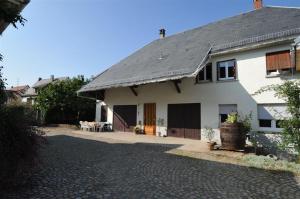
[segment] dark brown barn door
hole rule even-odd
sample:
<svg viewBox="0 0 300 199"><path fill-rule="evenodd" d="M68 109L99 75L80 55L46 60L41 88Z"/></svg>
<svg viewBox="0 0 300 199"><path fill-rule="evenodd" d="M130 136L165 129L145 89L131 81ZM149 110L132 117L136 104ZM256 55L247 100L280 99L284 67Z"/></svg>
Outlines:
<svg viewBox="0 0 300 199"><path fill-rule="evenodd" d="M192 103L190 104L169 104L168 107L168 136L169 136L194 139L200 139L201 137L201 126L200 121L201 119L200 114L200 110L201 106L200 103Z"/></svg>
<svg viewBox="0 0 300 199"><path fill-rule="evenodd" d="M150 135L155 135L156 133L156 104L154 103L147 103L149 104L144 104L144 128L145 134Z"/></svg>
<svg viewBox="0 0 300 199"><path fill-rule="evenodd" d="M133 128L136 126L137 116L137 106L135 105L115 105L113 108L113 127L114 131L131 132L133 132Z"/></svg>

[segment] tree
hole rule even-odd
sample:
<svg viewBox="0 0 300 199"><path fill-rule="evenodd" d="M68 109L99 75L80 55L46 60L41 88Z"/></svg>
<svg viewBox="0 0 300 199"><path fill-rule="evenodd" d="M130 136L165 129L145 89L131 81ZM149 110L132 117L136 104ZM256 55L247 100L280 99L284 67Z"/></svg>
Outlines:
<svg viewBox="0 0 300 199"><path fill-rule="evenodd" d="M289 117L285 117L281 119L280 125L283 129L282 134L282 141L280 146L284 148L286 148L292 145L298 153L300 159L300 81L299 80L295 81L286 81L282 84L278 85L272 85L265 87L261 88L260 90L255 93L258 94L268 91L273 91L275 92L275 96L285 101L287 105L287 110L290 115Z"/></svg>
<svg viewBox="0 0 300 199"><path fill-rule="evenodd" d="M38 129L33 127L33 114L27 107L14 105L12 106L5 105L6 98L5 93L5 80L2 75L1 71L3 67L0 67L0 158L1 162L0 167L0 192L8 187L8 186L17 185L30 177L30 175L37 164L38 155L39 149L43 140L42 136L43 132ZM19 13L19 9L18 11L11 7L7 7L7 1L0 1L0 21L4 20L6 23L12 23L16 27L16 23L20 23L24 25L25 20ZM2 61L2 56L0 53L0 61Z"/></svg>
<svg viewBox="0 0 300 199"><path fill-rule="evenodd" d="M5 22L10 23L16 28L18 23L24 26L26 19L22 17L22 15L18 12L20 12L20 8L16 6L11 6L9 2L7 1L0 1L0 19L4 20Z"/></svg>
<svg viewBox="0 0 300 199"><path fill-rule="evenodd" d="M18 23L24 26L26 19L22 17L19 12L20 11L17 7L13 6L10 6L8 2L6 1L0 1L0 21L2 20L7 23L11 23L16 29ZM0 66L0 106L3 105L6 100L5 91L4 93L5 85L5 79L3 79L3 75L1 71L3 68L3 66ZM0 54L0 63L3 59L3 56L4 55Z"/></svg>
<svg viewBox="0 0 300 199"><path fill-rule="evenodd" d="M47 123L78 123L79 120L93 120L95 116L95 100L83 98L77 96L77 91L84 85L88 82L81 77L76 77L78 78L69 79L52 83L42 89L38 90L38 95L35 102L36 102L35 108L41 113L43 121Z"/></svg>

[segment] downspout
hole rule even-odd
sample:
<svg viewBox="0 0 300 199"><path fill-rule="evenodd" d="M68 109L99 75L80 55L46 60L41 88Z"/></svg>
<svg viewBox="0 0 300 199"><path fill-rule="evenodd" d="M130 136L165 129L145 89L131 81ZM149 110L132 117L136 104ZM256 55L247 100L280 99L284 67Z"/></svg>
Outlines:
<svg viewBox="0 0 300 199"><path fill-rule="evenodd" d="M300 44L300 36L298 37L293 41L296 41L292 44L291 49L292 63L293 67L295 70L295 71L293 69L292 74L293 76L294 74L294 72L298 69L296 69L297 63L296 64L297 58L296 56L298 55L296 55L297 49L298 44Z"/></svg>

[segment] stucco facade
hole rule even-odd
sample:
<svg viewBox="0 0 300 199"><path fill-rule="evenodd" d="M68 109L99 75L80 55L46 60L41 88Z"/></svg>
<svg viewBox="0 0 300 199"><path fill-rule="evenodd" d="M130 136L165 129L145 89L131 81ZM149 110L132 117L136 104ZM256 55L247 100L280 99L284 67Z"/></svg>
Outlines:
<svg viewBox="0 0 300 199"><path fill-rule="evenodd" d="M161 124L156 126L156 135L167 135L167 110L168 104L191 103L201 103L201 128L210 127L214 129L218 132L219 124L219 105L228 104L236 104L239 115L244 115L252 113L252 127L254 131L262 131L269 130L260 128L258 124L257 109L257 104L275 104L284 102L274 97L274 93L270 92L259 95L252 95L263 86L282 83L284 79L296 79L298 75L294 75L271 77L266 77L266 53L286 50L290 50L292 44L286 44L271 47L263 48L219 56L211 57L212 67L212 73L213 81L204 83L196 83L195 78L184 78L180 85L181 93L177 92L172 81L142 85L135 89L139 96L135 96L128 87L107 89L105 93L105 101L100 103L108 106L107 119L109 123L113 123L113 105L137 105L137 123L143 124L144 116L143 111L144 103L156 103L156 121L161 120ZM223 81L217 81L217 62L231 59L235 59L237 64L237 80ZM99 121L99 114L100 105L97 105L97 118ZM217 133L214 140L219 141L219 134Z"/></svg>

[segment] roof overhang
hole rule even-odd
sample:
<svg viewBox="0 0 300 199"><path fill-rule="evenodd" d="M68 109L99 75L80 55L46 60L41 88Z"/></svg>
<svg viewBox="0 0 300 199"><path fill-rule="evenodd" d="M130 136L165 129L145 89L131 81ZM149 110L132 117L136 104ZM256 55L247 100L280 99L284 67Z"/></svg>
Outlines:
<svg viewBox="0 0 300 199"><path fill-rule="evenodd" d="M16 14L19 14L25 7L30 1L31 0L2 0L5 1L7 8L4 9L10 9L15 10ZM4 20L5 19L0 19L0 34L2 34L4 30L8 27L9 23Z"/></svg>

